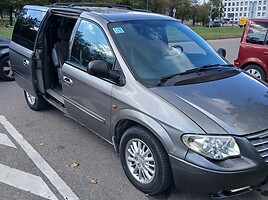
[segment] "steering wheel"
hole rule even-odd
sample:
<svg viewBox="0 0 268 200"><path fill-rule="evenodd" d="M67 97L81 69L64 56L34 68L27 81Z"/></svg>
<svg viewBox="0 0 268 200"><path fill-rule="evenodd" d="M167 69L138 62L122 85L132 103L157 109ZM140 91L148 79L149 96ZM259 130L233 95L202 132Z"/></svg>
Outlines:
<svg viewBox="0 0 268 200"><path fill-rule="evenodd" d="M165 55L172 56L177 56L183 52L183 48L182 46L177 44L177 45L170 46L167 50L163 55L167 56Z"/></svg>
<svg viewBox="0 0 268 200"><path fill-rule="evenodd" d="M176 44L176 45L171 46L172 49L172 47L180 50L180 53L184 52L183 51L183 47L180 45Z"/></svg>

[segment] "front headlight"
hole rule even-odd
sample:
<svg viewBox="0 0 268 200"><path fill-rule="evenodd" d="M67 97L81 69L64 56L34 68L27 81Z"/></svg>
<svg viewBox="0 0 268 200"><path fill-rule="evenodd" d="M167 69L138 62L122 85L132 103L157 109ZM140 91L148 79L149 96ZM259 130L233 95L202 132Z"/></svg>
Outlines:
<svg viewBox="0 0 268 200"><path fill-rule="evenodd" d="M221 160L229 157L238 156L240 155L240 150L234 138L230 136L216 136L202 135L186 134L182 136L182 140L185 145L190 149L202 155L212 159Z"/></svg>

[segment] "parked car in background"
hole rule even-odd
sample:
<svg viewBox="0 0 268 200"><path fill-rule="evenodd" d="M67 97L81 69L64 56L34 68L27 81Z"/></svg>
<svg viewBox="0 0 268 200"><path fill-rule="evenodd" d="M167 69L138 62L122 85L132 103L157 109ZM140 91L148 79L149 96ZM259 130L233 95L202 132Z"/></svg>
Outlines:
<svg viewBox="0 0 268 200"><path fill-rule="evenodd" d="M240 17L242 18L239 18L239 26L240 28L245 27L247 22L248 22L248 18L244 17Z"/></svg>
<svg viewBox="0 0 268 200"><path fill-rule="evenodd" d="M2 80L9 81L14 80L14 79L10 63L9 54L9 48L10 40L6 38L0 37L0 77Z"/></svg>
<svg viewBox="0 0 268 200"><path fill-rule="evenodd" d="M221 26L221 22L219 21L212 21L208 23L207 22L206 27L220 27Z"/></svg>
<svg viewBox="0 0 268 200"><path fill-rule="evenodd" d="M239 50L238 57L234 62L234 65L238 67L243 69L254 76L260 79L267 81L268 69L268 38L267 36L268 19L250 19L246 26L240 42L240 46Z"/></svg>

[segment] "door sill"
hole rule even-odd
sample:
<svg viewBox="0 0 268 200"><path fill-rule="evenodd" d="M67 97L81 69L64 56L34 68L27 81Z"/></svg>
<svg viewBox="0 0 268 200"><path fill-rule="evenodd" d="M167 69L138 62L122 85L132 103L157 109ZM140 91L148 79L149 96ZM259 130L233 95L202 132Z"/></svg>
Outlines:
<svg viewBox="0 0 268 200"><path fill-rule="evenodd" d="M64 100L62 94L62 89L60 87L56 87L52 89L47 89L46 92L47 93L58 101L62 104L64 104Z"/></svg>

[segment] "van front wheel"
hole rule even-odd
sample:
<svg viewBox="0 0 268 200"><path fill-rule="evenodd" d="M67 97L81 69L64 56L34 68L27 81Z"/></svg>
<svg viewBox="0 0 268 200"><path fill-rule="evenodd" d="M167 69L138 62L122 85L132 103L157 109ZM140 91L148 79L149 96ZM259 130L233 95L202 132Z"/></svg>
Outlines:
<svg viewBox="0 0 268 200"><path fill-rule="evenodd" d="M48 106L48 104L45 99L41 96L37 96L39 97L37 98L26 91L24 91L24 95L28 106L33 110L38 111L44 109Z"/></svg>
<svg viewBox="0 0 268 200"><path fill-rule="evenodd" d="M122 137L119 150L121 162L126 175L132 184L137 188L147 194L154 194L159 193L169 188L172 182L170 166L168 156L164 148L158 139L151 133L146 129L140 125L136 125L126 130Z"/></svg>

